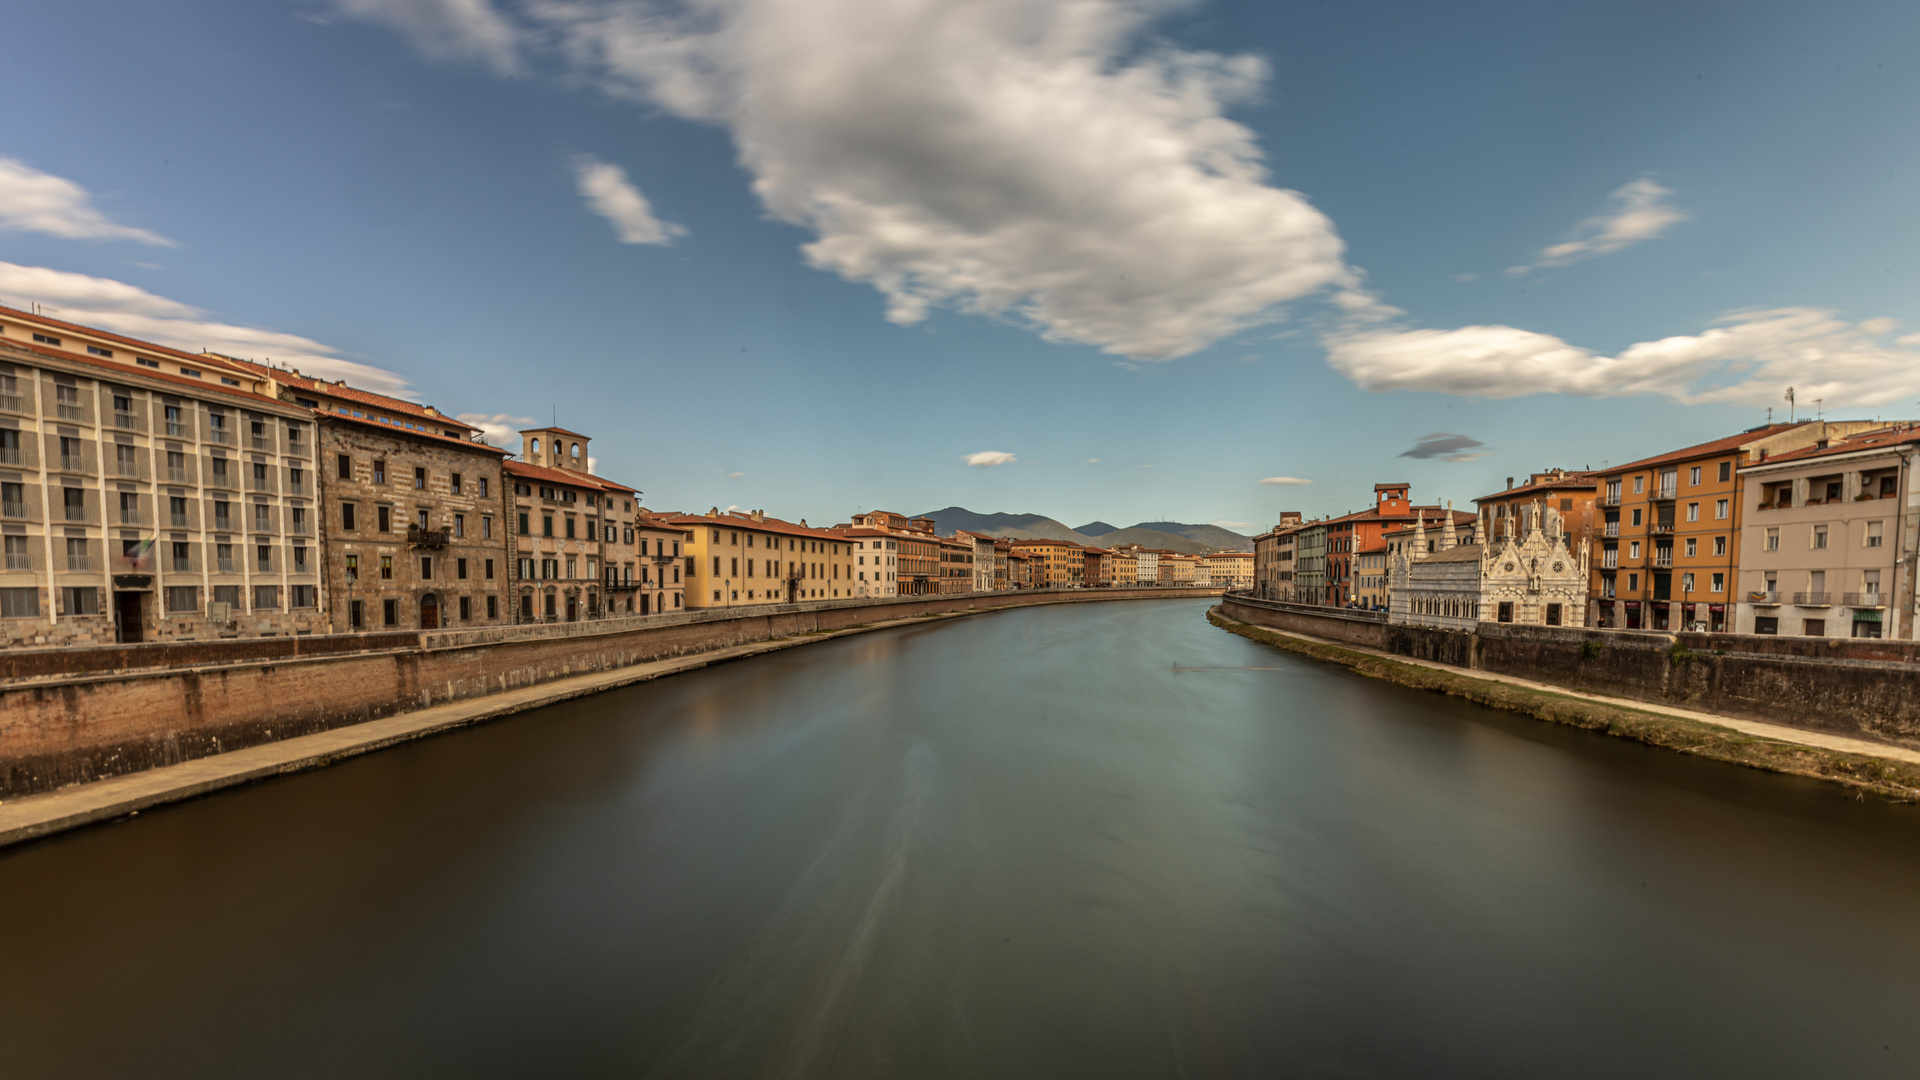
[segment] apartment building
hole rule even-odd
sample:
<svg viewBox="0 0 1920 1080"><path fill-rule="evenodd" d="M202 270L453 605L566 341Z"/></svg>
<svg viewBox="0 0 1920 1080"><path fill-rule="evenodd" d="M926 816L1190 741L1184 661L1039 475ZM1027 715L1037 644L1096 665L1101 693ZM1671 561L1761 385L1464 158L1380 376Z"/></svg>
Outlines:
<svg viewBox="0 0 1920 1080"><path fill-rule="evenodd" d="M1082 580L1085 587L1109 587L1113 584L1115 555L1108 549L1094 547L1083 548L1084 562Z"/></svg>
<svg viewBox="0 0 1920 1080"><path fill-rule="evenodd" d="M1012 589L1030 589L1036 587L1035 556L1018 546L1016 541L1008 541L1007 563L1009 584Z"/></svg>
<svg viewBox="0 0 1920 1080"><path fill-rule="evenodd" d="M314 633L325 628L315 496L317 440L310 411L278 400L272 384L213 359L0 307L0 531L6 559L0 565L0 645L41 647Z"/></svg>
<svg viewBox="0 0 1920 1080"><path fill-rule="evenodd" d="M634 522L636 545L638 611L629 613L641 615L659 614L683 610L685 595L683 577L683 548L692 535L692 529L672 524L667 516L646 511L637 504Z"/></svg>
<svg viewBox="0 0 1920 1080"><path fill-rule="evenodd" d="M1904 425L1824 438L1811 447L1768 456L1740 468L1742 511L1736 632L1835 638L1914 638L1914 555L1920 542L1920 482L1920 430Z"/></svg>
<svg viewBox="0 0 1920 1080"><path fill-rule="evenodd" d="M937 537L939 552L940 566L939 593L951 595L973 591L974 577L975 546L970 537Z"/></svg>
<svg viewBox="0 0 1920 1080"><path fill-rule="evenodd" d="M855 562L855 581L853 594L857 597L891 597L897 595L896 579L900 539L882 530L842 525L829 530L852 545Z"/></svg>
<svg viewBox="0 0 1920 1080"><path fill-rule="evenodd" d="M1250 551L1225 551L1209 553L1200 558L1197 582L1213 587L1220 587L1237 591L1249 590L1253 587L1255 554Z"/></svg>
<svg viewBox="0 0 1920 1080"><path fill-rule="evenodd" d="M997 539L989 535L965 530L956 530L955 538L972 545L972 590L979 592L990 592L1000 587L997 583L998 578L1004 577L1003 570L996 576L996 567L1003 567L996 554Z"/></svg>
<svg viewBox="0 0 1920 1080"><path fill-rule="evenodd" d="M1254 588L1257 596L1267 599L1290 600L1295 566L1295 540L1302 521L1301 513L1294 511L1281 511L1276 527L1254 538Z"/></svg>
<svg viewBox="0 0 1920 1080"><path fill-rule="evenodd" d="M1601 515L1599 557L1593 561L1589 625L1630 629L1727 631L1731 626L1733 580L1739 563L1742 502L1740 467L1769 456L1811 447L1846 434L1876 427L1872 422L1809 422L1765 425L1718 439L1597 471L1597 506Z"/></svg>
<svg viewBox="0 0 1920 1080"><path fill-rule="evenodd" d="M1085 573L1084 549L1080 545L1067 541L1043 539L1023 539L1013 541L1013 549L1025 551L1033 561L1034 588L1060 588L1077 587L1083 584Z"/></svg>
<svg viewBox="0 0 1920 1080"><path fill-rule="evenodd" d="M515 602L512 617L516 623L575 621L628 614L627 602L646 591L651 607L675 592L657 579L661 569L656 547L642 563L639 492L627 485L592 475L589 436L556 426L522 430L522 459L505 461L512 554L509 585ZM681 543L669 528L648 533L649 542ZM655 578L632 580L628 563L637 578L644 565Z"/></svg>
<svg viewBox="0 0 1920 1080"><path fill-rule="evenodd" d="M1594 472L1553 468L1532 474L1516 485L1515 478L1508 476L1505 489L1473 500L1491 524L1491 535L1504 536L1508 519L1518 519L1536 503L1555 509L1561 521L1570 550L1578 550L1582 543L1590 543L1593 550L1598 550L1603 516L1597 505L1601 489Z"/></svg>
<svg viewBox="0 0 1920 1080"><path fill-rule="evenodd" d="M895 559L893 570L897 596L940 594L944 577L942 551L933 520L925 517L913 518L887 511L873 511L854 515L849 527L875 529L896 537L897 549L891 553Z"/></svg>
<svg viewBox="0 0 1920 1080"><path fill-rule="evenodd" d="M770 517L760 510L723 512L714 507L704 515L675 515L669 521L690 530L684 567L687 579L686 603L697 610L849 598L854 596L858 565L853 539L831 531Z"/></svg>

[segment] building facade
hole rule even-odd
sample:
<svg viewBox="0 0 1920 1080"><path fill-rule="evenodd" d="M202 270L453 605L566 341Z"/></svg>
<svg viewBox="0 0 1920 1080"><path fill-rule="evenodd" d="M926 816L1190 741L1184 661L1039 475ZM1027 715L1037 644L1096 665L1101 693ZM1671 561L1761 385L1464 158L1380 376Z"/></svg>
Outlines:
<svg viewBox="0 0 1920 1080"><path fill-rule="evenodd" d="M854 596L883 598L897 595L896 579L899 539L890 534L876 529L838 526L830 530L852 546L855 562Z"/></svg>
<svg viewBox="0 0 1920 1080"><path fill-rule="evenodd" d="M1521 517L1503 515L1500 535L1495 536L1487 518L1478 519L1467 537L1460 538L1450 515L1432 538L1421 521L1410 530L1397 530L1389 540L1390 581L1389 622L1470 631L1481 622L1550 626L1585 626L1589 552L1584 543L1575 550L1561 525L1557 509L1542 500Z"/></svg>
<svg viewBox="0 0 1920 1080"><path fill-rule="evenodd" d="M723 512L714 507L705 515L676 515L668 521L691 531L685 549L686 603L697 610L850 598L855 595L858 565L853 539L830 531L767 516L762 510Z"/></svg>
<svg viewBox="0 0 1920 1080"><path fill-rule="evenodd" d="M1832 436L1819 445L1775 455L1741 467L1743 510L1736 632L1770 635L1912 639L1915 610L1915 554L1920 545L1920 432L1906 425Z"/></svg>

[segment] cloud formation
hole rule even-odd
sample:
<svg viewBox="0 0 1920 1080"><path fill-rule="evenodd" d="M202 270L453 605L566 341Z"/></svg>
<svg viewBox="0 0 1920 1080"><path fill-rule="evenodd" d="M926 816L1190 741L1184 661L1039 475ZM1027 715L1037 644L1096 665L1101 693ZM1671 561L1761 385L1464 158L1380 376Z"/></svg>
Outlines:
<svg viewBox="0 0 1920 1080"><path fill-rule="evenodd" d="M1606 209L1576 226L1569 240L1545 248L1531 264L1509 268L1507 273L1516 277L1538 268L1559 266L1592 257L1609 254L1635 244L1660 237L1690 215L1667 202L1673 191L1645 177L1628 182L1610 194Z"/></svg>
<svg viewBox="0 0 1920 1080"><path fill-rule="evenodd" d="M1609 358L1545 334L1501 325L1463 327L1452 330L1380 328L1338 333L1327 338L1330 364L1364 388L1378 392L1405 388L1495 399L1550 392L1595 397L1655 394L1685 403L1772 404L1788 384L1797 387L1802 398L1822 397L1831 405L1880 405L1909 400L1920 388L1920 341L1914 336L1886 341L1897 325L1891 318L1850 322L1829 311L1806 307L1730 313L1708 331L1635 344Z"/></svg>
<svg viewBox="0 0 1920 1080"><path fill-rule="evenodd" d="M1289 476L1275 476L1261 479L1258 483L1265 486L1307 486L1313 484L1313 480Z"/></svg>
<svg viewBox="0 0 1920 1080"><path fill-rule="evenodd" d="M571 72L614 96L727 130L770 215L814 233L802 250L809 264L881 291L890 321L914 325L940 307L1026 322L1051 340L1078 342L1135 360L1176 358L1276 315L1276 306L1352 282L1335 228L1302 194L1269 185L1253 135L1224 111L1256 93L1267 72L1258 58L1140 46L1148 25L1168 5L1107 0L904 0L878 5L858 0L690 0L672 7L637 0L536 0L521 8L520 44L554 42ZM512 68L512 23L481 0L342 0L344 11L397 27L434 55L469 56L502 71Z"/></svg>
<svg viewBox="0 0 1920 1080"><path fill-rule="evenodd" d="M1251 523L1221 519L1214 519L1211 524L1218 527L1230 529L1251 527Z"/></svg>
<svg viewBox="0 0 1920 1080"><path fill-rule="evenodd" d="M419 50L435 58L476 63L498 76L512 75L520 71L517 32L513 24L485 0L336 0L336 7L343 15L388 26L408 37Z"/></svg>
<svg viewBox="0 0 1920 1080"><path fill-rule="evenodd" d="M1419 459L1438 459L1449 462L1463 462L1477 460L1488 455L1484 442L1462 434L1436 432L1423 437L1411 448L1401 453L1400 457Z"/></svg>
<svg viewBox="0 0 1920 1080"><path fill-rule="evenodd" d="M521 442L519 431L537 426L537 419L502 413L489 414L475 413L456 414L455 419L479 429L487 443L518 453Z"/></svg>
<svg viewBox="0 0 1920 1080"><path fill-rule="evenodd" d="M57 310L48 313L63 320L117 332L189 352L205 350L295 368L314 378L345 379L356 387L396 396L409 396L412 391L405 377L386 369L340 357L333 348L301 336L214 321L205 311L118 281L51 269L0 262L0 298L17 306L36 301Z"/></svg>
<svg viewBox="0 0 1920 1080"><path fill-rule="evenodd" d="M984 451L964 455L961 460L971 467L991 467L1009 464L1017 462L1016 456L1010 453L995 451Z"/></svg>
<svg viewBox="0 0 1920 1080"><path fill-rule="evenodd" d="M0 157L0 227L10 231L37 232L68 239L130 240L157 246L176 247L178 243L150 230L119 224L109 219L92 204L92 196L80 185L67 179L42 172L12 157Z"/></svg>
<svg viewBox="0 0 1920 1080"><path fill-rule="evenodd" d="M620 242L630 244L648 244L669 245L675 237L685 235L686 229L680 225L662 221L655 215L648 199L630 180L622 167L600 161L589 155L577 155L573 160L579 190L591 210L611 223Z"/></svg>

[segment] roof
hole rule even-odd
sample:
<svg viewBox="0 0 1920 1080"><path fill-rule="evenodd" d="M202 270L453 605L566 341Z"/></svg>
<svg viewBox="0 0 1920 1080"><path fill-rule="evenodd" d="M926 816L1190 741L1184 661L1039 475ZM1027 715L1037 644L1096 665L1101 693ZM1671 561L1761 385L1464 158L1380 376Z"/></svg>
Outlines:
<svg viewBox="0 0 1920 1080"><path fill-rule="evenodd" d="M134 368L58 348L38 344L30 345L6 339L0 339L8 351L44 357L111 372L120 378L102 380L127 383L144 380L175 384L191 390L244 399L257 405L268 405L296 413L306 413L307 409L254 391L148 369Z"/></svg>
<svg viewBox="0 0 1920 1080"><path fill-rule="evenodd" d="M718 526L816 539L835 540L844 538L829 530L803 526L768 516L759 521L737 512L724 512L716 516L681 514L672 515L668 519L672 524L694 526Z"/></svg>
<svg viewBox="0 0 1920 1080"><path fill-rule="evenodd" d="M330 382L302 375L290 369L277 368L238 358L220 357L227 363L275 380L287 387L340 398L367 406L429 419L468 431L477 430L473 425L464 423L432 407L352 387L340 382Z"/></svg>
<svg viewBox="0 0 1920 1080"><path fill-rule="evenodd" d="M1070 541L1038 538L1028 538L1026 539L1016 539L1011 542L1015 546L1037 546L1041 545L1074 548L1079 548L1083 546Z"/></svg>
<svg viewBox="0 0 1920 1080"><path fill-rule="evenodd" d="M213 361L210 365L217 368L232 362L230 358L214 354L194 354L155 343L128 337L98 328L66 322L45 316L0 305L0 315L6 315L74 333L90 335L122 344L134 350L164 354L174 358L204 364Z"/></svg>
<svg viewBox="0 0 1920 1080"><path fill-rule="evenodd" d="M668 520L667 516L642 509L638 515L641 528L651 528L666 531L673 531L691 535L692 529L674 524Z"/></svg>
<svg viewBox="0 0 1920 1080"><path fill-rule="evenodd" d="M1464 543L1443 551L1433 553L1415 560L1415 564L1422 563L1445 563L1479 561L1482 551L1482 544Z"/></svg>
<svg viewBox="0 0 1920 1080"><path fill-rule="evenodd" d="M1596 476L1609 475L1692 458L1711 456L1743 448L1746 444L1789 430L1811 424L1815 421L1804 421L1796 423L1780 423L1763 426L1718 439L1597 471Z"/></svg>
<svg viewBox="0 0 1920 1080"><path fill-rule="evenodd" d="M1453 520L1456 527L1473 525L1478 516L1470 511L1446 511L1453 515ZM1416 531L1416 523L1408 523L1382 531L1382 538L1410 533ZM1427 518L1424 526L1430 530L1438 530L1444 527L1445 521L1441 517Z"/></svg>
<svg viewBox="0 0 1920 1080"><path fill-rule="evenodd" d="M1562 477L1537 483L1531 482L1474 499L1476 503L1492 501L1535 493L1559 490L1597 490L1598 476L1592 472L1571 472Z"/></svg>
<svg viewBox="0 0 1920 1080"><path fill-rule="evenodd" d="M531 429L522 429L519 433L524 435L540 432L550 432L589 440L591 436L556 426L545 426Z"/></svg>
<svg viewBox="0 0 1920 1080"><path fill-rule="evenodd" d="M317 421L335 422L370 427L384 432L448 442L480 452L489 452L504 458L507 452L485 443L474 442L468 439L415 428L409 429L389 423L382 423L378 418L350 416L327 410L312 410ZM282 405L291 404L281 400Z"/></svg>
<svg viewBox="0 0 1920 1080"><path fill-rule="evenodd" d="M955 534L956 536L963 535L969 536L990 541L996 541L1000 539L991 535L971 530L957 529Z"/></svg>
<svg viewBox="0 0 1920 1080"><path fill-rule="evenodd" d="M509 459L503 463L507 474L557 484L569 485L590 490L594 489L639 495L638 489L604 478L529 464L521 461Z"/></svg>
<svg viewBox="0 0 1920 1080"><path fill-rule="evenodd" d="M1883 449L1920 442L1920 430L1909 426L1894 427L1890 426L1832 440L1824 447L1812 446L1779 454L1770 455L1762 462L1756 462L1747 467L1771 466L1837 455Z"/></svg>

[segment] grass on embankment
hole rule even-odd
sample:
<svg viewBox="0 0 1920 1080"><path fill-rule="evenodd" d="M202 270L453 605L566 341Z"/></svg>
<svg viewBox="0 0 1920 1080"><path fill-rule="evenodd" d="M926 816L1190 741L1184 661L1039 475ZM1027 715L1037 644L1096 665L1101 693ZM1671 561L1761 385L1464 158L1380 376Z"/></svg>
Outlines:
<svg viewBox="0 0 1920 1080"><path fill-rule="evenodd" d="M1291 636L1228 618L1215 609L1207 614L1214 625L1247 638L1313 658L1341 664L1362 675L1420 689L1444 693L1498 709L1743 766L1828 781L1897 801L1920 802L1920 765L1754 736L1711 724L1444 671L1377 656L1333 644Z"/></svg>

